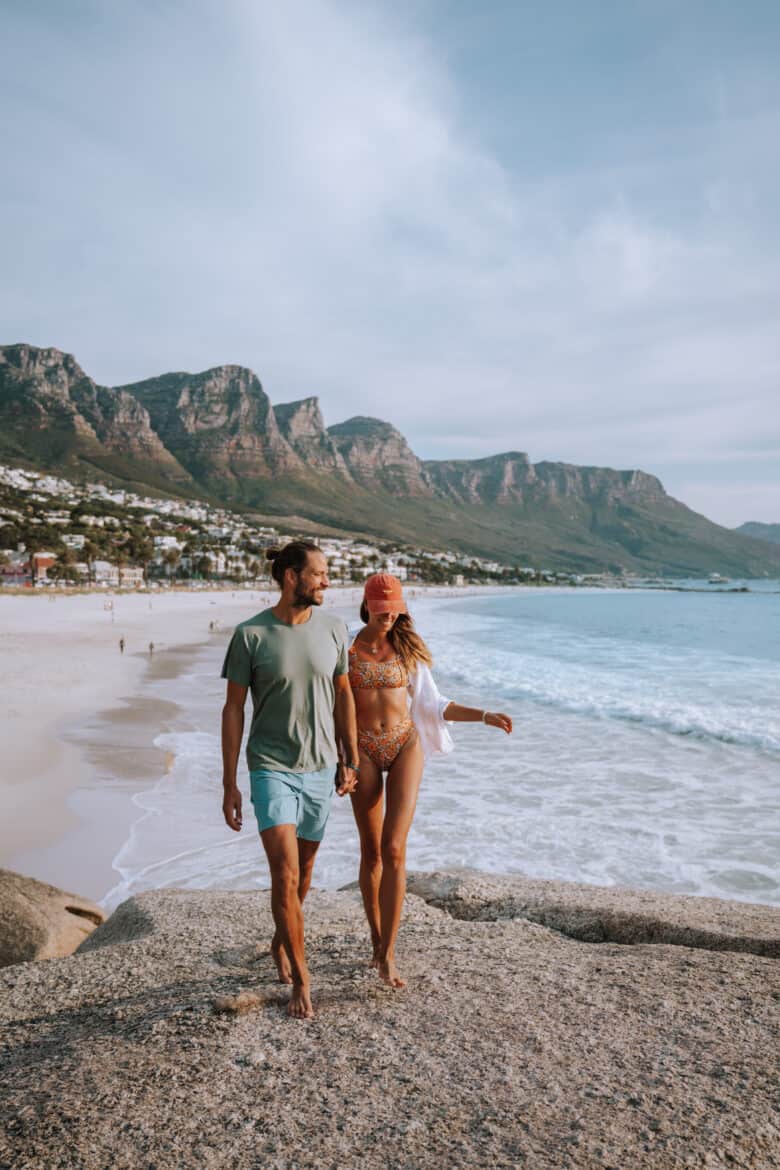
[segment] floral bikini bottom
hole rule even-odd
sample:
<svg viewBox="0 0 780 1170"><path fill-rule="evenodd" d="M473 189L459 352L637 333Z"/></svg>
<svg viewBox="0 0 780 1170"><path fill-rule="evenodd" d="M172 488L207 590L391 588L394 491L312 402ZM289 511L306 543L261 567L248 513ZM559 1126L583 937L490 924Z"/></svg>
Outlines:
<svg viewBox="0 0 780 1170"><path fill-rule="evenodd" d="M402 750L416 732L415 724L408 718L387 729L376 733L358 728L358 743L359 747L381 771L388 771Z"/></svg>

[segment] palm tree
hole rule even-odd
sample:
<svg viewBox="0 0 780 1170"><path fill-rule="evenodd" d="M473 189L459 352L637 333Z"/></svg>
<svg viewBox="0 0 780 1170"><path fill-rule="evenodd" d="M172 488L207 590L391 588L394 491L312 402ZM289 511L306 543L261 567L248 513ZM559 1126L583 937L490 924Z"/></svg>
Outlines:
<svg viewBox="0 0 780 1170"><path fill-rule="evenodd" d="M163 554L163 561L167 568L169 577L174 575L181 557L181 551L175 548L170 548Z"/></svg>
<svg viewBox="0 0 780 1170"><path fill-rule="evenodd" d="M121 589L122 585L123 569L127 566L128 559L123 550L121 551L115 556L115 562L118 572L118 587Z"/></svg>
<svg viewBox="0 0 780 1170"><path fill-rule="evenodd" d="M99 553L98 547L91 539L86 539L82 550L86 561L87 569L88 584L94 584L94 562L97 558Z"/></svg>

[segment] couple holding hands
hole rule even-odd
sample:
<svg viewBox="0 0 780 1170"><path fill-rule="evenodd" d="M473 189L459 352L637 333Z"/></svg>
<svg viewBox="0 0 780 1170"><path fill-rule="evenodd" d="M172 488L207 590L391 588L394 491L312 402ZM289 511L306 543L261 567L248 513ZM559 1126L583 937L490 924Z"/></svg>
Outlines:
<svg viewBox="0 0 780 1170"><path fill-rule="evenodd" d="M453 746L446 722L483 722L511 734L513 721L506 715L462 706L441 696L431 675L431 654L412 624L398 579L382 572L367 579L360 611L362 626L350 633L341 618L320 609L328 583L326 557L313 542L297 541L266 553L281 594L277 604L240 624L233 634L222 670L228 689L222 716L224 815L227 826L238 832L242 825L242 797L235 778L243 734L245 698L251 689L253 710L247 745L252 804L271 873L271 902L276 931L271 946L281 982L293 985L287 1013L296 1018L313 1017L309 974L304 955L303 902L310 885L315 856L328 819L334 783L339 796L350 795L361 846L359 880L373 947L372 964L390 987L404 987L395 962L395 947L406 885L405 852L426 757L449 752Z"/></svg>

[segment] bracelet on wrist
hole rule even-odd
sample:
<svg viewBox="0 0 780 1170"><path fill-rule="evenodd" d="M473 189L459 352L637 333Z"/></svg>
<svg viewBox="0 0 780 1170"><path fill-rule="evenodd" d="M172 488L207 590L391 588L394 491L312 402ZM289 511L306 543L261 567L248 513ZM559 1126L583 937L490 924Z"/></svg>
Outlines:
<svg viewBox="0 0 780 1170"><path fill-rule="evenodd" d="M480 720L484 723L487 723L487 717L490 713L489 711L485 710L484 710L482 714L482 720Z"/></svg>

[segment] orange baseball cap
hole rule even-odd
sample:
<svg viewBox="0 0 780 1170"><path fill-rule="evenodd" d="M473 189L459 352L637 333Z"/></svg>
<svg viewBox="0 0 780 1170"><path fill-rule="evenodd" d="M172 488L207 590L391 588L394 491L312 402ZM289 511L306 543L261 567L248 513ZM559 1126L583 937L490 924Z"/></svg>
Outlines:
<svg viewBox="0 0 780 1170"><path fill-rule="evenodd" d="M389 573L377 573L367 579L364 588L364 599L369 613L408 613L406 603L403 597L402 585L399 579Z"/></svg>

